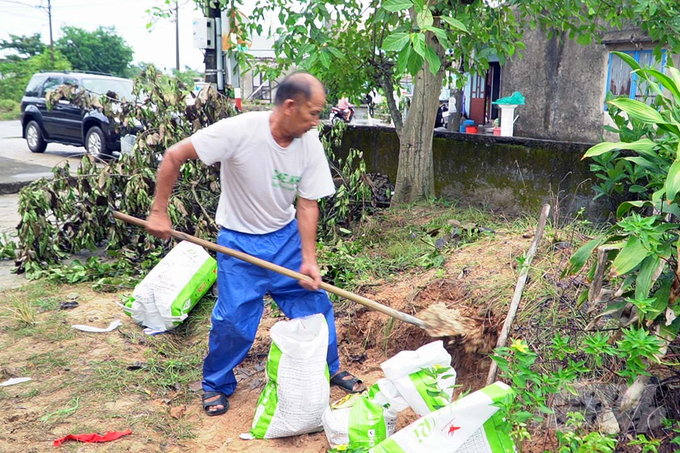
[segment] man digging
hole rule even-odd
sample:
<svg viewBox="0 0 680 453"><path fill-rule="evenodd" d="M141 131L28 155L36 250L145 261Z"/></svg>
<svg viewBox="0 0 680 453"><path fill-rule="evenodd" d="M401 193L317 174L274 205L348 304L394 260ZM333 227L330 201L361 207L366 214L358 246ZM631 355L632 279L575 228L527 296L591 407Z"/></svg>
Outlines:
<svg viewBox="0 0 680 453"><path fill-rule="evenodd" d="M319 313L325 316L329 329L327 360L332 383L353 394L362 390L362 382L346 371L340 371L332 303L320 286L321 278L316 258L316 238L318 215L317 200L333 194L335 190L328 163L321 143L315 130L326 101L323 85L309 73L295 73L285 78L278 87L273 112L252 112L221 120L172 146L166 151L158 172L155 197L148 219L148 231L158 237L168 239L172 225L167 212L168 200L182 164L189 159L199 159L207 165L221 163L221 192L215 220L221 228L217 240L219 244L303 273L313 280L297 282L289 278L223 254L217 253L219 296L213 311L208 353L203 366L203 408L211 416L225 413L229 406L227 397L235 391L236 381L233 370L246 356L254 340L264 307L263 296L268 292L288 318L297 318Z"/></svg>

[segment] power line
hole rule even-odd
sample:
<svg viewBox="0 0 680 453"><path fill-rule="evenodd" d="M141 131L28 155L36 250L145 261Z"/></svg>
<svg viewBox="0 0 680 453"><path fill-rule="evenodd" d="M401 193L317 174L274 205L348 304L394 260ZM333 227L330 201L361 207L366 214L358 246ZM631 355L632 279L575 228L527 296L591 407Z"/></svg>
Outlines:
<svg viewBox="0 0 680 453"><path fill-rule="evenodd" d="M19 1L11 0L0 0L0 2L5 3L14 4L28 7L33 8L42 8L41 6L37 5L33 5L25 3Z"/></svg>
<svg viewBox="0 0 680 453"><path fill-rule="evenodd" d="M21 17L33 19L36 17L24 14L17 13L13 11L1 10L3 14L7 14L19 17Z"/></svg>

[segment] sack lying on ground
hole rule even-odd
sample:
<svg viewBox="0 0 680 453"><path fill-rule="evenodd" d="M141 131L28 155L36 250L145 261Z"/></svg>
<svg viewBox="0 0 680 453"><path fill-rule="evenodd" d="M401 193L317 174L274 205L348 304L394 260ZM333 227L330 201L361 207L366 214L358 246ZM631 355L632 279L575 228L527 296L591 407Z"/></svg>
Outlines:
<svg viewBox="0 0 680 453"><path fill-rule="evenodd" d="M368 451L371 453L514 453L514 445L508 433L501 428L505 422L494 403L507 398L512 398L514 394L511 388L499 381L487 387L471 394L421 418Z"/></svg>
<svg viewBox="0 0 680 453"><path fill-rule="evenodd" d="M202 247L187 241L182 241L173 248L148 274L135 288L132 295L124 307L124 311L139 323L155 331L161 332L171 329L182 322L187 317L189 312L210 288L216 280L217 262Z"/></svg>
<svg viewBox="0 0 680 453"><path fill-rule="evenodd" d="M361 395L349 395L325 410L322 419L324 430L331 447L339 451L363 448L367 449L377 445L395 432L398 412L404 409L408 406L393 385L385 379L381 379Z"/></svg>
<svg viewBox="0 0 680 453"><path fill-rule="evenodd" d="M381 364L384 374L394 385L404 399L418 415L423 416L450 403L453 394L456 377L456 372L451 366L451 356L445 349L440 339L423 346L415 351L403 351L394 356Z"/></svg>
<svg viewBox="0 0 680 453"><path fill-rule="evenodd" d="M259 398L250 434L240 436L244 438L270 438L285 437L319 431L322 426L321 418L324 411L328 406L330 393L329 374L326 360L328 341L328 327L323 315L317 314L311 316L276 323L270 330L272 343L266 366L267 382Z"/></svg>

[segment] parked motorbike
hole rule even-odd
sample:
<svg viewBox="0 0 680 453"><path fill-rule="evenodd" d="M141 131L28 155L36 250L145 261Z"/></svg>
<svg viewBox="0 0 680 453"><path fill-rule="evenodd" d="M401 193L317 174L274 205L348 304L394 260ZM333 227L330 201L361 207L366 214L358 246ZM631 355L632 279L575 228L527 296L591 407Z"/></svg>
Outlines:
<svg viewBox="0 0 680 453"><path fill-rule="evenodd" d="M355 109L354 105L349 105L347 109L341 109L338 107L332 107L330 118L331 124L335 124L338 121L343 121L349 124L354 119Z"/></svg>
<svg viewBox="0 0 680 453"><path fill-rule="evenodd" d="M437 128L442 127L446 127L447 120L448 114L448 101L440 101L438 107L436 115L435 123L434 127Z"/></svg>

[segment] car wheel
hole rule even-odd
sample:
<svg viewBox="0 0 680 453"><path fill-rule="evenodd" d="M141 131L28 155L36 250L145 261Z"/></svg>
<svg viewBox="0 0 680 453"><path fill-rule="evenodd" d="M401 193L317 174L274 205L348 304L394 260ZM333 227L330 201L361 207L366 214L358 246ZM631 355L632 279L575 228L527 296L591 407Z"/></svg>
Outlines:
<svg viewBox="0 0 680 453"><path fill-rule="evenodd" d="M28 147L31 152L36 153L43 153L45 150L47 145L43 138L42 133L40 127L36 121L30 121L26 127L25 135Z"/></svg>
<svg viewBox="0 0 680 453"><path fill-rule="evenodd" d="M105 137L103 132L98 126L93 126L88 130L85 141L85 146L87 153L94 156L107 155L108 153Z"/></svg>

